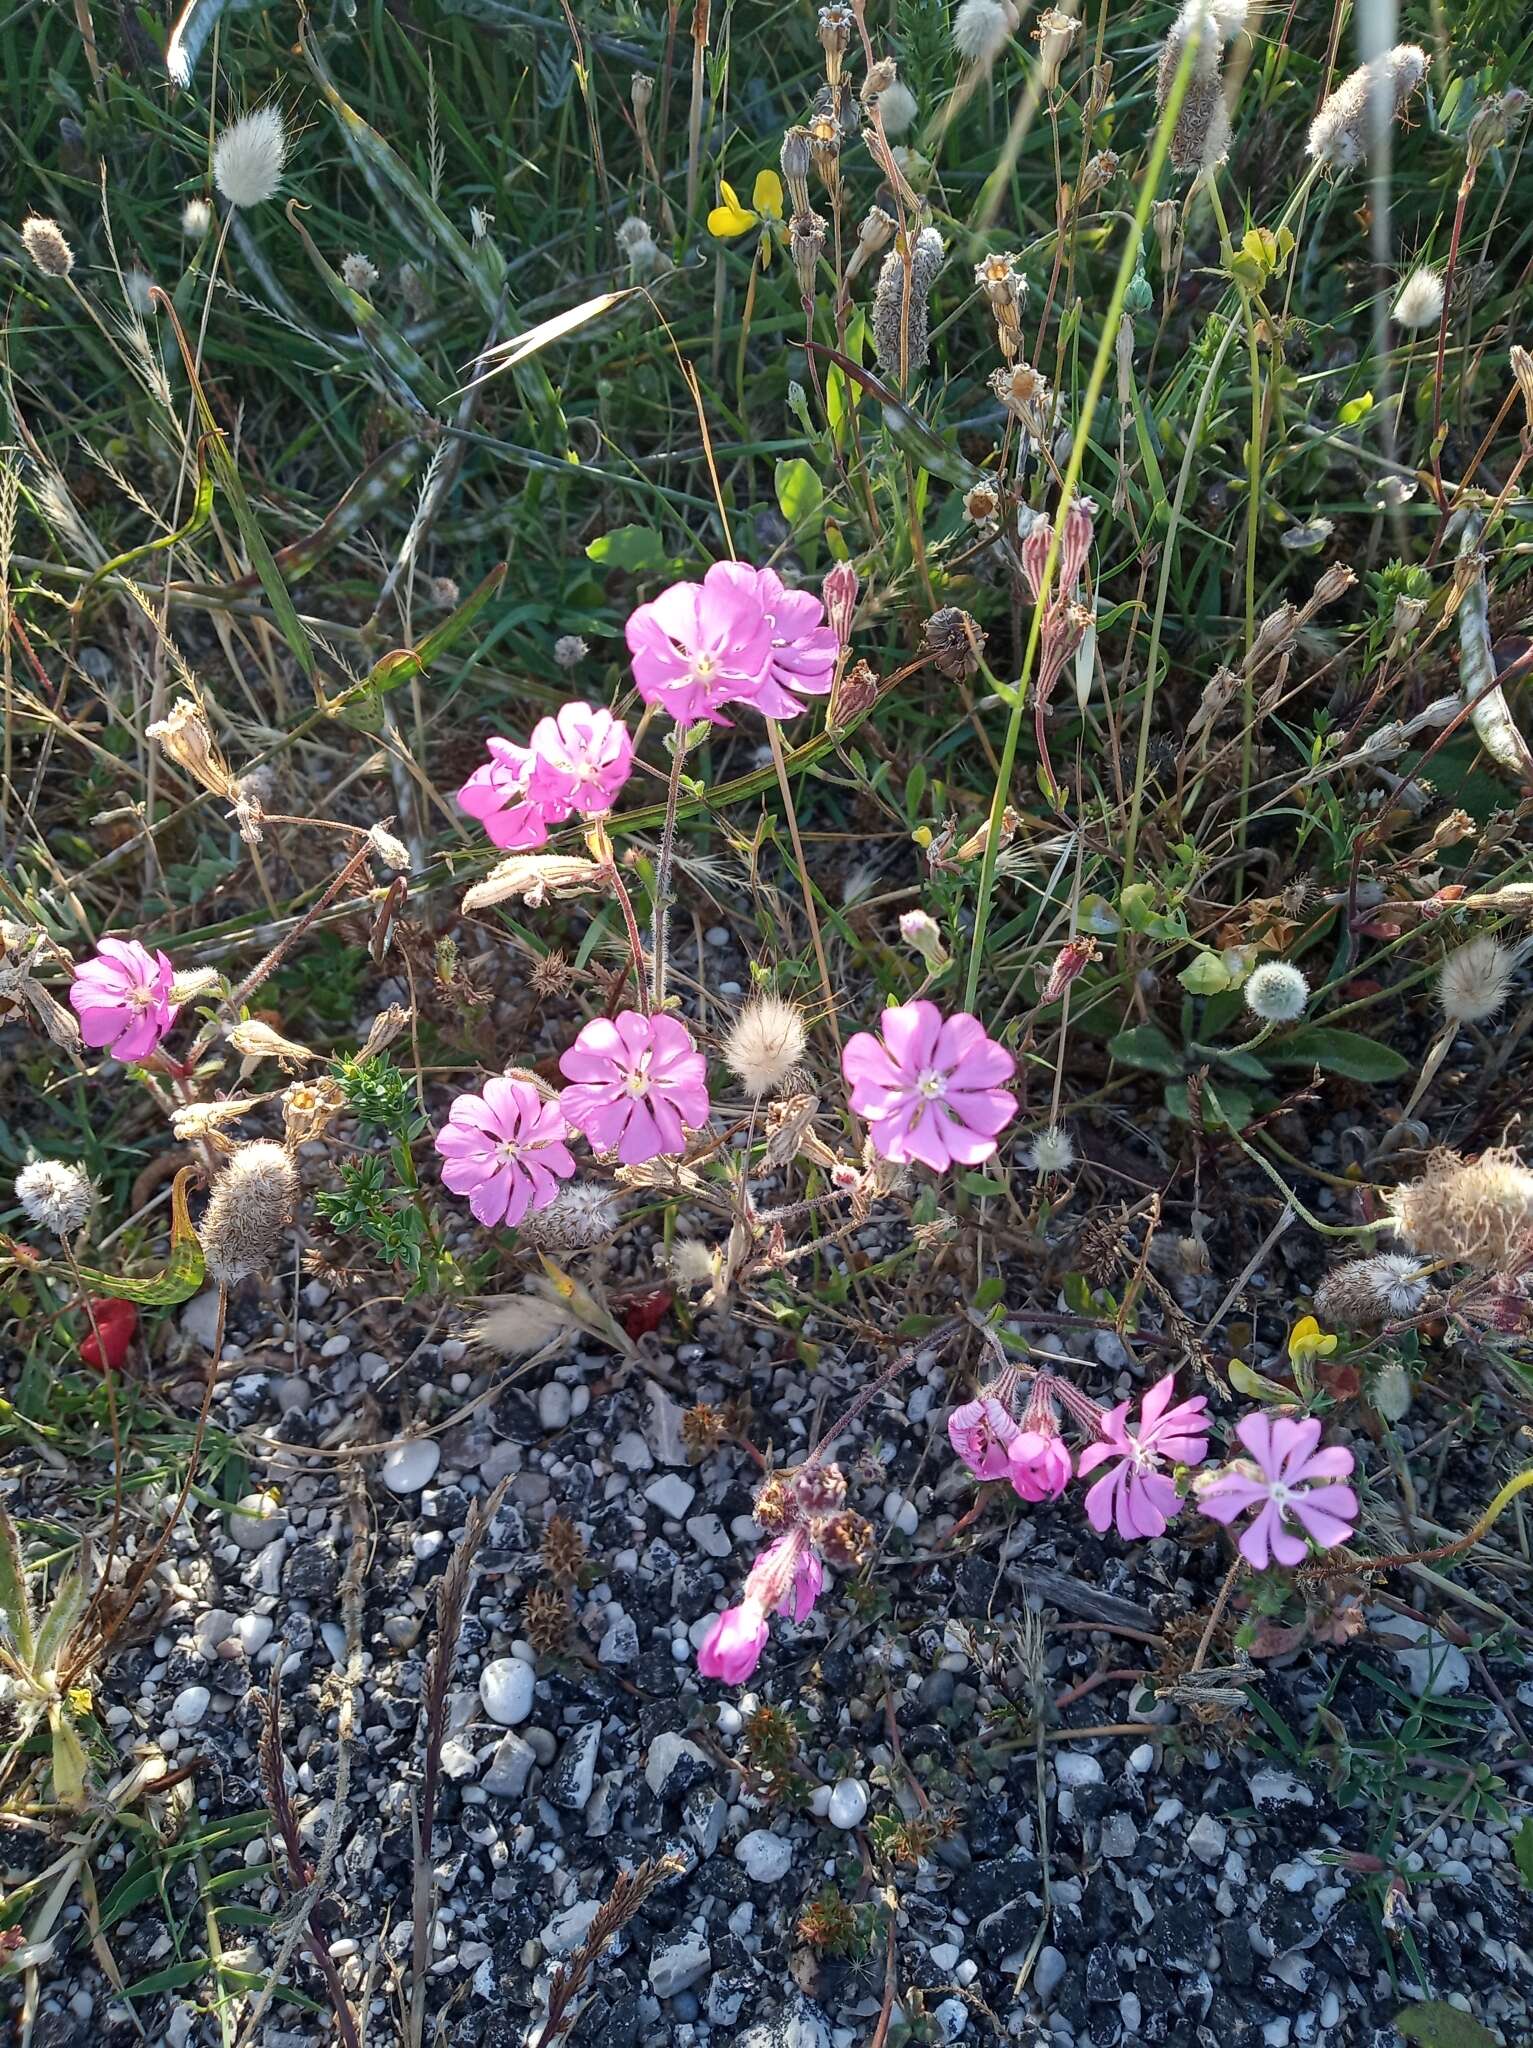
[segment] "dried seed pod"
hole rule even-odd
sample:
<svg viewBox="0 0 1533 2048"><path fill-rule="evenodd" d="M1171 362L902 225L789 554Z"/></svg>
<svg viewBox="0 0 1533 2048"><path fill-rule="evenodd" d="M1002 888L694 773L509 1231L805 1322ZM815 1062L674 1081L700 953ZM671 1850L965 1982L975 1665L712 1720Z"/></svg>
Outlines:
<svg viewBox="0 0 1533 2048"><path fill-rule="evenodd" d="M956 606L946 606L933 613L925 623L923 638L924 649L942 674L954 680L964 680L976 673L985 645L986 635L969 613Z"/></svg>
<svg viewBox="0 0 1533 2048"><path fill-rule="evenodd" d="M875 292L872 323L875 352L880 369L893 381L912 381L924 371L929 345L929 303L931 292L946 257L945 245L935 228L925 227L909 246L909 264L898 243L884 258Z"/></svg>

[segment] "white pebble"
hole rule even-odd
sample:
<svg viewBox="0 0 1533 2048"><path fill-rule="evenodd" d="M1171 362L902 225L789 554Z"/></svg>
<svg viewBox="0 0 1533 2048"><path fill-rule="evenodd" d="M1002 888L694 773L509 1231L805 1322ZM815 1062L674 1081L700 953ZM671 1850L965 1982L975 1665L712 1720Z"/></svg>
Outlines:
<svg viewBox="0 0 1533 2048"><path fill-rule="evenodd" d="M383 1484L393 1493L400 1496L420 1492L437 1472L441 1455L439 1446L432 1439L420 1438L398 1445L385 1456L382 1467Z"/></svg>
<svg viewBox="0 0 1533 2048"><path fill-rule="evenodd" d="M229 1518L228 1528L231 1539L243 1550L258 1551L284 1534L288 1525L287 1516L271 1493L255 1492L242 1497Z"/></svg>
<svg viewBox="0 0 1533 2048"><path fill-rule="evenodd" d="M180 1727L195 1727L204 1719L210 1705L211 1693L206 1686L192 1685L179 1692L171 1706L170 1713L171 1720Z"/></svg>
<svg viewBox="0 0 1533 2048"><path fill-rule="evenodd" d="M667 1472L644 1488L644 1497L652 1505L658 1508L667 1519L679 1522L687 1515L697 1490L675 1472Z"/></svg>
<svg viewBox="0 0 1533 2048"><path fill-rule="evenodd" d="M526 1720L532 1709L535 1690L535 1673L528 1664L514 1657L496 1659L483 1667L479 1683L481 1701L490 1719L503 1726L515 1726Z"/></svg>
<svg viewBox="0 0 1533 2048"><path fill-rule="evenodd" d="M861 1822L867 1811L869 1795L867 1786L859 1779L841 1779L831 1792L827 1810L827 1817L833 1826L845 1830L855 1829Z"/></svg>
<svg viewBox="0 0 1533 2048"><path fill-rule="evenodd" d="M736 1846L734 1853L753 1881L764 1884L776 1883L787 1875L794 1861L795 1853L793 1844L788 1838L776 1835L765 1829L756 1829L744 1836Z"/></svg>
<svg viewBox="0 0 1533 2048"><path fill-rule="evenodd" d="M1062 1750L1053 1759L1057 1784L1072 1790L1103 1783L1104 1777L1102 1765L1094 1756L1081 1752Z"/></svg>
<svg viewBox="0 0 1533 2048"><path fill-rule="evenodd" d="M540 1389L538 1397L538 1416L541 1427L549 1432L561 1429L567 1425L571 1417L571 1391L557 1380L550 1380Z"/></svg>

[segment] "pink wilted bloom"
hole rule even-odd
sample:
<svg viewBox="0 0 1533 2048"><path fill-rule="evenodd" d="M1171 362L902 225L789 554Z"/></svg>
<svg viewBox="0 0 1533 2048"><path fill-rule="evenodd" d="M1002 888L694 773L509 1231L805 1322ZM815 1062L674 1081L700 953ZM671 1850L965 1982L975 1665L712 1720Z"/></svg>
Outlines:
<svg viewBox="0 0 1533 2048"><path fill-rule="evenodd" d="M954 1162L971 1166L993 1156L998 1132L1017 1114L1014 1097L1002 1086L1016 1071L1013 1056L989 1037L976 1017L961 1011L944 1020L935 1003L922 999L885 1010L878 1035L857 1032L845 1045L842 1061L853 1112L868 1119L874 1151L895 1163L921 1162L941 1171Z"/></svg>
<svg viewBox="0 0 1533 2048"><path fill-rule="evenodd" d="M807 1530L800 1524L777 1537L757 1557L748 1574L741 1603L719 1614L699 1649L698 1666L701 1673L737 1685L752 1674L768 1638L767 1617L771 1612L788 1615L800 1626L807 1619L824 1587L824 1565L812 1546Z"/></svg>
<svg viewBox="0 0 1533 2048"><path fill-rule="evenodd" d="M499 1076L487 1082L481 1094L460 1094L453 1102L447 1122L436 1132L433 1143L444 1162L442 1180L451 1193L468 1195L471 1212L482 1225L517 1224L530 1211L546 1207L557 1197L559 1181L573 1176L576 1164L567 1146L565 1118L558 1103L545 1101L531 1082Z"/></svg>
<svg viewBox="0 0 1533 2048"><path fill-rule="evenodd" d="M1102 1440L1087 1447L1078 1459L1081 1476L1109 1460L1118 1461L1087 1493L1084 1504L1092 1527L1100 1534L1115 1522L1120 1535L1129 1538L1158 1538L1182 1505L1174 1482L1163 1469L1167 1465L1197 1465L1206 1457L1208 1421L1205 1396L1199 1395L1170 1407L1175 1377L1168 1373L1143 1396L1136 1430L1127 1427L1131 1403L1126 1400L1101 1415Z"/></svg>
<svg viewBox="0 0 1533 2048"><path fill-rule="evenodd" d="M726 726L719 707L734 698L753 700L770 676L773 662L773 634L754 586L731 574L734 564L714 564L702 583L678 582L632 612L624 628L636 683L644 702L660 705L681 725L701 719Z"/></svg>
<svg viewBox="0 0 1533 2048"><path fill-rule="evenodd" d="M1073 1475L1071 1454L1060 1435L1058 1414L1054 1399L1055 1379L1052 1374L1040 1373L1035 1380L1019 1429L1008 1445L1007 1470L1015 1490L1024 1501L1033 1502L1059 1498Z"/></svg>
<svg viewBox="0 0 1533 2048"><path fill-rule="evenodd" d="M697 1051L685 1025L674 1017L623 1010L614 1019L600 1018L588 1023L560 1059L560 1069L573 1085L563 1089L560 1100L564 1116L600 1150L616 1149L623 1164L637 1165L657 1156L680 1156L686 1152L686 1129L701 1127L710 1113L704 1056Z"/></svg>
<svg viewBox="0 0 1533 2048"><path fill-rule="evenodd" d="M1070 939L1061 948L1052 965L1049 976L1039 999L1041 1005L1059 1000L1088 964L1097 958L1100 950L1095 939L1089 937Z"/></svg>
<svg viewBox="0 0 1533 2048"><path fill-rule="evenodd" d="M789 590L772 569L722 562L709 569L704 587L729 587L757 606L770 633L770 663L762 680L752 689L739 692L740 698L768 718L794 717L805 708L795 690L812 695L828 694L841 647L836 632L826 624L823 601L804 590Z"/></svg>
<svg viewBox="0 0 1533 2048"><path fill-rule="evenodd" d="M836 564L826 575L822 584L822 596L829 624L843 648L849 645L859 591L859 578L855 566L845 561Z"/></svg>
<svg viewBox="0 0 1533 2048"><path fill-rule="evenodd" d="M1322 1425L1318 1418L1274 1418L1258 1411L1244 1418L1234 1433L1252 1456L1221 1468L1195 1487L1197 1500L1204 1512L1225 1525L1252 1509L1259 1510L1239 1539L1239 1550L1258 1572L1275 1562L1286 1567L1299 1564L1307 1553L1306 1537L1322 1548L1331 1548L1349 1538L1359 1509L1353 1488L1338 1483L1354 1470L1353 1452L1342 1446L1319 1447Z"/></svg>
<svg viewBox="0 0 1533 2048"><path fill-rule="evenodd" d="M163 950L152 954L136 941L107 936L100 939L96 955L76 968L69 999L80 1020L81 1034L87 1046L107 1049L121 1061L141 1060L152 1053L172 1028L180 1006L169 999L174 968Z"/></svg>
<svg viewBox="0 0 1533 2048"><path fill-rule="evenodd" d="M948 1417L948 1435L954 1451L977 1479L988 1480L1006 1477L1009 1471L1008 1450L1018 1433L1018 1424L994 1388L982 1392L979 1397L954 1409Z"/></svg>
<svg viewBox="0 0 1533 2048"><path fill-rule="evenodd" d="M524 850L546 844L549 825L562 822L571 809L557 782L552 782L536 751L494 735L486 741L490 762L474 772L457 793L458 804L471 816L480 821L492 843L505 849Z"/></svg>
<svg viewBox="0 0 1533 2048"><path fill-rule="evenodd" d="M562 821L553 816L553 798L563 805L562 817L572 811L589 816L610 810L632 769L633 743L625 725L604 708L570 700L554 716L542 718L532 731L529 750L536 759L535 784L550 823Z"/></svg>
<svg viewBox="0 0 1533 2048"><path fill-rule="evenodd" d="M1079 646L1093 615L1075 596L1094 535L1095 506L1089 499L1074 498L1067 511L1060 536L1057 570L1039 625L1039 668L1033 691L1036 742L1040 761L1050 789L1055 786L1044 732L1047 707L1065 665ZM1021 545L1023 571L1036 604L1042 592L1044 572L1052 543L1052 526L1047 519L1039 519Z"/></svg>

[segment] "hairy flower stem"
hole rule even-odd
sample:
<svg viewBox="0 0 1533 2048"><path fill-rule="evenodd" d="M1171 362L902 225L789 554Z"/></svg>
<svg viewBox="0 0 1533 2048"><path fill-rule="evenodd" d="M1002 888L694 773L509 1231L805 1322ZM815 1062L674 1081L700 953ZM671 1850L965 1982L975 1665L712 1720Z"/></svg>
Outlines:
<svg viewBox="0 0 1533 2048"><path fill-rule="evenodd" d="M839 1418L822 1436L799 1469L801 1473L810 1471L822 1462L827 1451L844 1435L882 1390L908 1368L923 1351L943 1347L966 1326L964 1318L952 1317L939 1324L927 1333L899 1350L890 1365L856 1396Z"/></svg>
<svg viewBox="0 0 1533 2048"><path fill-rule="evenodd" d="M820 975L826 1019L840 1055L841 1039L836 1014L837 1007L800 833L782 745L779 722L768 718L766 725L774 765L787 819L815 956Z"/></svg>
<svg viewBox="0 0 1533 2048"><path fill-rule="evenodd" d="M1062 536L1084 461L1089 437L1084 428L1094 417L1114 357L1115 341L1127 291L1141 256L1144 235L1190 75L1193 49L1189 38L1160 119L1138 197L1131 231L1125 238L1112 294L1102 319L1101 333L1079 414L1083 429L1074 435L1021 670L1009 718L992 803L976 899L963 1005L972 1012L977 998L1005 811L1008 803L1025 702L1038 653L1042 621L1060 555ZM1149 734L1141 728L1141 768ZM1147 696L1153 685L1153 669L1147 672ZM1125 862L1125 884L1132 855Z"/></svg>
<svg viewBox="0 0 1533 2048"><path fill-rule="evenodd" d="M1227 1572L1200 1640L1189 1673L1189 1677L1202 1669L1216 1630L1231 1597L1244 1561L1238 1552Z"/></svg>
<svg viewBox="0 0 1533 2048"><path fill-rule="evenodd" d="M607 872L623 917L628 939L637 999L641 1012L648 1016L651 1007L646 977L642 940L631 898L616 864L614 860L608 863Z"/></svg>
<svg viewBox="0 0 1533 2048"><path fill-rule="evenodd" d="M654 1009L664 1009L667 973L667 933L675 835L682 771L686 750L682 727L677 726L675 735L660 846L655 871L651 923L651 988Z"/></svg>

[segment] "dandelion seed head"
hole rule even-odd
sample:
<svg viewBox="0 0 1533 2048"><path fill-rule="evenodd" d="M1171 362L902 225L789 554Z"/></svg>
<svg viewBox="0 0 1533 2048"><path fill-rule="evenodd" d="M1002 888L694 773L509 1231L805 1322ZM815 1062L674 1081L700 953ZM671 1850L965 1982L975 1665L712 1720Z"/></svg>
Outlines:
<svg viewBox="0 0 1533 2048"><path fill-rule="evenodd" d="M281 114L274 106L265 106L240 117L218 135L213 152L213 174L216 187L229 206L247 209L268 202L278 192L289 145Z"/></svg>
<svg viewBox="0 0 1533 2048"><path fill-rule="evenodd" d="M1023 1155L1023 1162L1029 1170L1040 1176L1068 1172L1075 1162L1076 1154L1074 1143L1067 1130L1060 1125L1053 1125L1038 1133Z"/></svg>
<svg viewBox="0 0 1533 2048"><path fill-rule="evenodd" d="M1244 996L1248 1009L1263 1022L1290 1022L1303 1014L1310 995L1308 983L1300 970L1286 962L1270 961L1258 966L1245 983Z"/></svg>
<svg viewBox="0 0 1533 2048"><path fill-rule="evenodd" d="M556 665L565 670L573 669L586 659L590 648L583 637L577 634L566 634L558 637L554 643L553 656Z"/></svg>
<svg viewBox="0 0 1533 2048"><path fill-rule="evenodd" d="M982 66L989 66L1002 51L1017 26L1019 17L1015 8L1004 0L962 0L952 19L952 38L955 51L967 63Z"/></svg>

